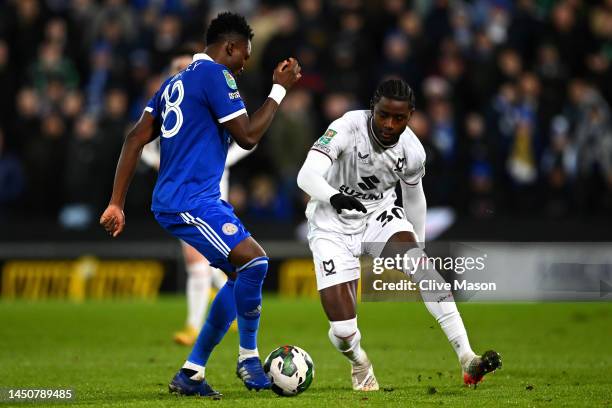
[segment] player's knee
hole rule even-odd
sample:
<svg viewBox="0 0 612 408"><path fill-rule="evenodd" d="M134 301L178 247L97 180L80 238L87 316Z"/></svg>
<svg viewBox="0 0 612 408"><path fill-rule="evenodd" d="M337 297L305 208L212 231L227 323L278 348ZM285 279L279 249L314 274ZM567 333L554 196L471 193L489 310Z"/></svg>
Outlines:
<svg viewBox="0 0 612 408"><path fill-rule="evenodd" d="M261 256L253 259L241 266L236 270L240 279L252 281L254 283L259 283L263 282L267 273L268 267L268 263L269 259L265 256Z"/></svg>
<svg viewBox="0 0 612 408"><path fill-rule="evenodd" d="M248 238L239 243L235 248L233 248L229 255L229 259L232 264L239 267L252 260L256 258L267 257L266 253L263 249L252 237L248 237Z"/></svg>
<svg viewBox="0 0 612 408"><path fill-rule="evenodd" d="M361 335L357 325L357 318L341 321L330 321L330 330L328 331L328 335L332 343L342 351L350 351L358 344L361 338Z"/></svg>

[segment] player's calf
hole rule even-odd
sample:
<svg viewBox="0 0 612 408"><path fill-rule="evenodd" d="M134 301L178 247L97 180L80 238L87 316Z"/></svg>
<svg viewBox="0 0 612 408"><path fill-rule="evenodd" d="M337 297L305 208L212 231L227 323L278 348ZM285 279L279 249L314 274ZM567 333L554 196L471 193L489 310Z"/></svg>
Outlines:
<svg viewBox="0 0 612 408"><path fill-rule="evenodd" d="M361 334L357 326L357 318L341 321L331 321L328 335L333 345L348 359L351 364L351 376L353 389L360 391L375 391L379 389L378 383L374 374L372 365L360 344Z"/></svg>

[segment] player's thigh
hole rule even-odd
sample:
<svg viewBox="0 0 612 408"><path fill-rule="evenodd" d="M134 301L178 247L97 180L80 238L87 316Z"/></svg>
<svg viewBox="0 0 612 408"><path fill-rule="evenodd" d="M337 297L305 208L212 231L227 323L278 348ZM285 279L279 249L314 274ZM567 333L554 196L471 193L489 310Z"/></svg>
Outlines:
<svg viewBox="0 0 612 408"><path fill-rule="evenodd" d="M359 279L360 269L360 265L359 260L351 250L351 244L348 239L341 234L321 232L313 236L309 237L309 244L313 257L315 273L317 284L317 290L321 290L334 285Z"/></svg>
<svg viewBox="0 0 612 408"><path fill-rule="evenodd" d="M220 269L227 273L233 273L236 268L229 260L230 253L241 243L251 236L233 212L232 207L220 201L219 203L211 204L190 211L179 213L155 213L156 220L167 230L175 236L183 240L205 256L212 266Z"/></svg>
<svg viewBox="0 0 612 408"><path fill-rule="evenodd" d="M234 267L239 267L246 264L253 259L266 256L266 254L262 247L250 236L239 243L236 247L232 249L229 256L229 260Z"/></svg>
<svg viewBox="0 0 612 408"><path fill-rule="evenodd" d="M363 246L364 252L374 257L378 257L389 249L393 249L393 253L402 246L402 252L414 246L415 236L414 227L406 217L402 207L391 205L376 212L370 218L363 236Z"/></svg>

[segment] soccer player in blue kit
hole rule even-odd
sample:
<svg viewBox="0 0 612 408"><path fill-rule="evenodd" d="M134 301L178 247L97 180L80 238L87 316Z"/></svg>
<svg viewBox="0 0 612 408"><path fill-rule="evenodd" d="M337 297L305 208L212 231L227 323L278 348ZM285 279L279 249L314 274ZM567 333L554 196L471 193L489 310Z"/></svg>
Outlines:
<svg viewBox="0 0 612 408"><path fill-rule="evenodd" d="M262 286L268 267L268 259L263 249L249 234L228 203L220 199L219 183L224 170L228 147L232 139L242 148L251 149L258 143L269 126L286 92L301 76L301 68L293 57L279 63L273 72L273 85L270 95L259 109L249 118L233 75L239 75L251 53L252 31L243 16L225 12L212 20L206 34L207 47L204 53L194 55L192 63L184 70L166 80L147 105L139 121L126 137L117 167L111 200L99 222L115 238L124 230L125 218L123 211L126 194L143 146L160 135L161 160L158 179L153 193L152 210L156 219L162 227L198 250L215 266L226 272L229 278L212 303L208 317L188 358L169 385L170 391L185 395L197 395L216 398L222 396L205 381L205 366L214 347L221 341L233 320L237 318L240 342L237 374L247 388L257 390L269 388L270 382L263 372L256 342L261 310Z"/></svg>

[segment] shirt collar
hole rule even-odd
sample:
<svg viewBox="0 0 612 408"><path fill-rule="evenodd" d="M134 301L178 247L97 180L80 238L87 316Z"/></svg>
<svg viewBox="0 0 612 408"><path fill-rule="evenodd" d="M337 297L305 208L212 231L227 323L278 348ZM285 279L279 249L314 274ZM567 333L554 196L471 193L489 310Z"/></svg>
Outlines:
<svg viewBox="0 0 612 408"><path fill-rule="evenodd" d="M204 60L213 61L213 60L210 56L205 53L198 53L193 56L193 61Z"/></svg>

